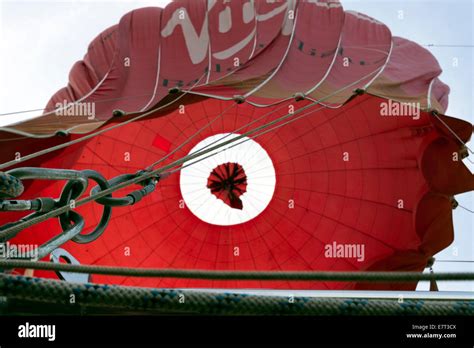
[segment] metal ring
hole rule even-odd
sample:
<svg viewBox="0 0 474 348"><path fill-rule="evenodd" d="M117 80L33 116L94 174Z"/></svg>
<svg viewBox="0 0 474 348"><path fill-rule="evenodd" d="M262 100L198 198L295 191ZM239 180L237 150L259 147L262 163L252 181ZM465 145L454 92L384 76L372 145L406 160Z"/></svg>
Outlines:
<svg viewBox="0 0 474 348"><path fill-rule="evenodd" d="M21 168L16 168L8 171L7 174L11 175L21 180L35 179L52 180L67 180L82 181L85 189L88 184L87 179L82 172L74 170L58 169L45 168L23 167Z"/></svg>
<svg viewBox="0 0 474 348"><path fill-rule="evenodd" d="M96 202L103 205L112 207L133 205L135 203L147 194L153 191L155 187L154 179L150 178L138 183L138 184L146 188L145 191L143 188L131 192L124 197L116 198L109 196L100 198L96 200ZM139 173L135 174L126 174L117 176L108 181L109 185L112 187L119 184L132 179L136 178ZM102 190L99 186L96 186L91 189L91 195L96 194Z"/></svg>
<svg viewBox="0 0 474 348"><path fill-rule="evenodd" d="M40 260L41 259L65 243L79 235L83 228L85 224L84 220L81 215L74 211L70 211L70 219L74 224L69 224L69 228L65 229L61 233L54 237L49 240L37 248L37 259Z"/></svg>
<svg viewBox="0 0 474 348"><path fill-rule="evenodd" d="M79 234L70 240L82 244L91 242L97 239L104 231L107 226L111 216L112 210L111 206L104 206L102 216L100 222L92 232L85 234ZM106 189L110 187L107 181L102 175L95 171L89 170L85 170L81 172L84 173L88 179L89 178L95 181L99 185L101 189ZM111 195L105 196L110 197Z"/></svg>
<svg viewBox="0 0 474 348"><path fill-rule="evenodd" d="M104 197L100 198L94 201L102 205L114 207L119 206L127 206L133 204L133 199L127 196L118 198L111 197L113 196L111 195ZM114 186L123 182L127 181L136 177L136 174L126 174L120 175L115 177L108 181L109 186ZM96 186L91 189L91 195L97 194L101 191L101 187Z"/></svg>
<svg viewBox="0 0 474 348"><path fill-rule="evenodd" d="M63 188L58 203L59 206L64 206L70 204L71 200L74 200L81 196L86 189L88 183L83 181L73 180L69 180ZM70 228L70 211L67 211L59 216L61 227L65 230Z"/></svg>

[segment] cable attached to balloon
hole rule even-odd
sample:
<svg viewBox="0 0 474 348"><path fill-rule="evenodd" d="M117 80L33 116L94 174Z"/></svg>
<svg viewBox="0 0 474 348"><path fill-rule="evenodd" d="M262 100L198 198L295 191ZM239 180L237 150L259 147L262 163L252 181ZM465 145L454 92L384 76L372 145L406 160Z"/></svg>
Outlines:
<svg viewBox="0 0 474 348"><path fill-rule="evenodd" d="M457 140L472 154L474 154L473 150L470 149L464 141L460 138L458 134L451 129L451 127L439 117L438 112L434 111L431 113L445 126L448 131L450 131ZM474 164L474 162L467 157L468 161Z"/></svg>
<svg viewBox="0 0 474 348"><path fill-rule="evenodd" d="M77 139L54 146L48 148L22 157L8 162L6 162L0 165L0 170L4 169L22 162L35 158L66 147L79 143L92 138L99 135L141 119L172 105L185 96L194 86L189 90L184 90L178 97L171 101L163 105L146 112L130 119L109 127L93 132L82 137ZM204 77L204 73L199 80L194 84L196 85ZM125 113L118 110L117 114L119 113L125 115ZM137 112L127 113L128 114L133 114Z"/></svg>
<svg viewBox="0 0 474 348"><path fill-rule="evenodd" d="M62 215L75 208L93 201L99 202L99 199L110 195L116 191L134 184L140 184L147 180L152 179L159 180L171 174L166 172L191 160L200 157L224 146L235 142L243 138L275 125L311 108L326 99L348 88L366 78L365 76L346 86L331 93L317 101L303 107L293 112L282 116L235 137L205 149L200 150L183 157L163 167L153 170L145 170L138 173L132 178L119 182L112 186L97 192L91 192L90 196L75 201L73 209L68 203L41 214L36 214L25 221L19 221L13 225L9 225L0 232L0 240L8 240L24 229L47 220L47 219ZM151 111L139 116L142 117L151 113ZM56 147L48 149L51 151ZM369 76L375 72L372 72Z"/></svg>
<svg viewBox="0 0 474 348"><path fill-rule="evenodd" d="M194 164L204 159L199 157L207 154L206 158L213 156L220 152L224 151L241 144L250 139L245 139L238 143L235 142L248 136L255 138L309 115L327 107L323 106L316 110L294 117L298 114L315 106L325 99L357 83L366 76L322 98L291 113L284 115L235 137L221 143L227 135L218 140L218 144L208 144L206 147L181 158L167 165L157 169L151 170L155 165L164 161L170 154L165 158L161 159L142 171L121 180L111 179L115 182L108 187L100 189L95 189L91 192L90 196L79 200L75 203L73 208L68 204L57 207L41 214L35 214L26 221L20 221L12 225L3 226L2 231L0 231L0 240L8 240L24 229L53 217L62 216L69 213L69 211L84 204L94 201L104 205L105 197L111 197L112 193L122 188L135 184L140 184L149 180L158 180L166 177L184 168ZM231 108L231 106L219 114L208 124L192 136L196 136ZM138 116L140 118L144 117L157 110L154 110ZM190 139L181 144L174 152L178 150L188 143ZM239 130L252 124L259 120L255 120L239 128ZM261 116L260 119L278 110L278 109ZM236 97L236 105L242 102ZM235 143L228 147L221 149L223 146ZM187 164L185 163L197 158L197 160ZM361 94L361 91L357 91L355 95ZM138 119L133 117L129 122ZM54 147L47 150L54 151ZM178 166L182 166L177 169L172 169ZM219 152L211 152L220 149ZM297 98L301 100L305 98Z"/></svg>

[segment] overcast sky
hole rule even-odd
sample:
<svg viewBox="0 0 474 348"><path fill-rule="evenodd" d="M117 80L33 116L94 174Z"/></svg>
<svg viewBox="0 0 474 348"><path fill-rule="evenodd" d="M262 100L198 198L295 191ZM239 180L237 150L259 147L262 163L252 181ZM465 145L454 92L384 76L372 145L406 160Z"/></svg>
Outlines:
<svg viewBox="0 0 474 348"><path fill-rule="evenodd" d="M38 1L0 0L0 114L22 110L41 109L56 91L66 85L69 71L74 63L83 57L90 42L103 30L117 23L124 14L133 9L150 6L163 6L170 1L165 0L101 1ZM342 0L344 8L365 13L387 24L395 36L401 36L425 45L436 45L428 47L437 58L444 71L440 78L451 87L450 102L447 114L474 122L473 103L474 98L473 77L474 58L473 53L473 23L474 11L473 0L440 1L426 0L393 1L387 0ZM474 260L474 215L461 208L454 210L454 221L456 234L455 242L436 257L440 260L452 260L463 261ZM435 271L474 271L474 263L439 262L435 266ZM474 291L474 285L466 283L439 283L441 289ZM474 197L473 192L455 197L463 206L474 210ZM35 113L10 116L0 116L0 126L39 114ZM472 172L474 166L465 160ZM427 285L420 284L419 289L426 289ZM458 66L453 65L454 58L458 60Z"/></svg>

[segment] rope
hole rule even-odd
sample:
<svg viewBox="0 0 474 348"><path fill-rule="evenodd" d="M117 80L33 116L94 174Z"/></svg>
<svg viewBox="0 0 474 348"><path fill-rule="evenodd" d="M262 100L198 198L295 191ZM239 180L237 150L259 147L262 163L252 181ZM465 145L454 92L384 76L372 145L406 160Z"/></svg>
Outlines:
<svg viewBox="0 0 474 348"><path fill-rule="evenodd" d="M314 110L310 111L280 124L278 124L257 134L251 136L235 144L233 144L216 152L201 158L188 164L186 164L178 168L166 173L171 174L177 172L185 168L200 162L217 154L228 150L249 141L249 140L258 138L258 137L280 128L291 123L308 116L315 112L317 112L325 108L324 106ZM226 138L229 134L228 135L222 138ZM205 148L210 145L209 143ZM217 141L213 141L214 144Z"/></svg>
<svg viewBox="0 0 474 348"><path fill-rule="evenodd" d="M447 130L451 132L454 137L464 146L466 147L471 154L474 154L474 153L471 148L466 145L466 144L454 130L440 118L436 112L431 113L445 126Z"/></svg>
<svg viewBox="0 0 474 348"><path fill-rule="evenodd" d="M13 299L47 303L61 304L72 309L82 306L91 306L111 309L133 310L143 312L176 313L226 315L353 315L361 316L374 315L435 315L439 316L454 315L474 315L474 300L434 300L406 299L402 301L395 299L390 300L384 299L319 298L315 297L265 296L230 293L218 293L199 291L171 289L160 289L90 284L78 284L60 281L9 275L0 275L0 295ZM75 304L70 304L73 296Z"/></svg>
<svg viewBox="0 0 474 348"><path fill-rule="evenodd" d="M291 119L287 121L269 128L269 129L248 137L248 138L224 148L216 152L200 158L192 162L183 165L173 170L167 172L167 175L169 175L196 164L211 157L215 155L226 151L242 144L252 139L255 139L261 136L284 126L304 117L306 117L325 108L324 106L314 110L310 111L299 116ZM220 139L216 140L199 150L200 151L217 142L229 136L230 133Z"/></svg>
<svg viewBox="0 0 474 348"><path fill-rule="evenodd" d="M119 101L136 98L146 97L153 96L153 93L149 93L147 94L135 95L131 95L113 98L102 99L98 99L90 102L95 104L98 103L114 101ZM42 111L46 111L48 109L44 108L37 108L33 109L25 110L20 110L4 113L0 113L0 117L5 116L27 113ZM64 109L64 107L59 107L49 111L48 114L55 113L59 111ZM77 100L76 101L72 101L67 104L72 104L81 103L81 101ZM4 126L6 127L0 127L1 128L8 128L8 126ZM43 116L45 115L39 115L41 116L39 117Z"/></svg>
<svg viewBox="0 0 474 348"><path fill-rule="evenodd" d="M63 148L76 144L104 133L109 131L123 126L148 116L173 104L182 98L189 93L200 80L188 90L185 90L183 93L173 100L161 106L157 107L137 116L130 119L107 128L101 129L95 132L86 135L80 138L51 147L45 149L22 157L11 161L0 164L0 169L4 169L13 165L38 157ZM137 112L132 112L130 114L134 114Z"/></svg>
<svg viewBox="0 0 474 348"><path fill-rule="evenodd" d="M234 142L254 133L258 132L271 126L294 116L318 104L323 100L340 91L340 89L316 102L307 105L297 110L293 113L289 113L269 122L244 133L233 138L201 151L194 152L175 161L163 167L137 175L136 177L118 184L82 199L76 201L75 206L77 208L82 205L106 196L118 190L134 184L140 183L147 179L158 177L167 170L180 165L188 161L206 154L226 145ZM55 217L71 210L70 205L65 205L42 215L17 224L4 230L0 234L0 240L7 240L13 237L20 231L31 226L42 222L50 218ZM9 163L0 165L0 169ZM42 150L47 152L51 149ZM342 90L348 88L346 85ZM351 84L357 83L357 80ZM139 117L145 116L145 113Z"/></svg>
<svg viewBox="0 0 474 348"><path fill-rule="evenodd" d="M257 118L232 131L232 132L225 135L220 138L215 140L201 148L198 151L204 150L213 145L218 143L227 138L232 134L234 134L240 131L245 128L247 128L251 125L280 110L288 105L284 104L275 109L265 113ZM231 108L236 105L238 106L240 104L236 103L230 107L226 109L213 119L206 125L200 129L187 140L181 144L174 150L162 158L147 167L146 169L149 170L153 169L154 167L168 158L180 149L203 130L207 128ZM283 100L284 102L288 100ZM319 101L315 101L316 103Z"/></svg>
<svg viewBox="0 0 474 348"><path fill-rule="evenodd" d="M219 119L226 113L239 104L235 103L234 103L229 106L223 110L208 123L202 127L197 131L178 146L173 150L157 161L156 161L147 167L146 170L150 170L160 163L164 162L165 160L169 158L175 153L181 149L204 130L210 127L213 123Z"/></svg>
<svg viewBox="0 0 474 348"><path fill-rule="evenodd" d="M217 280L258 280L269 281L273 280L296 281L335 281L350 282L354 281L375 282L408 282L424 280L440 280L459 281L474 280L474 273L465 272L461 273L436 273L436 274L412 272L336 272L314 271L237 271L201 270L171 269L137 268L125 267L90 265L81 265L21 260L2 260L0 263L0 269L28 269L58 271L77 273L98 274L116 276L142 277L181 278L194 279Z"/></svg>
<svg viewBox="0 0 474 348"><path fill-rule="evenodd" d="M181 158L164 167L142 173L134 178L126 181L77 201L75 205L77 207L90 202L95 201L120 189L143 181L147 179L159 177L167 170L183 164L188 161L211 152L226 145L234 142L254 133L261 131L289 118L293 117L294 119L283 123L282 126L297 120L311 113L305 114L295 118L294 115L298 114L320 103L324 100L346 89L360 81L363 77L320 99L293 112L285 115L226 141L201 151L197 151ZM42 222L50 218L63 214L71 209L67 204L49 212L7 228L0 233L0 240L7 240L11 238L20 231L31 226ZM55 150L57 146L23 157L21 162L30 157L35 157L41 154L50 152ZM113 127L117 127L126 124L156 111L152 110L146 113ZM86 137L91 137L111 129L112 127L87 135ZM0 169L4 167L15 163L17 161L12 161L0 165ZM59 146L69 146L72 142L57 145ZM75 140L76 141L82 141L85 137ZM272 130L279 127L277 126L269 128ZM215 119L221 117L220 113ZM178 98L170 103L174 103ZM262 135L267 132L261 132Z"/></svg>
<svg viewBox="0 0 474 348"><path fill-rule="evenodd" d="M2 172L0 172L0 200L6 198L17 197L21 195L24 191L24 187L21 181L15 177ZM0 205L1 207L1 202Z"/></svg>
<svg viewBox="0 0 474 348"><path fill-rule="evenodd" d="M223 152L240 145L252 139L256 139L260 136L298 120L320 110L327 108L328 107L324 105L317 109L304 114L272 127L266 130L251 136L239 142L228 147L224 148L219 151L182 166L183 167L178 168L167 173L172 174L185 168L200 162L217 154ZM237 132L266 117L272 113L279 111L282 108L286 106L284 105L270 112L266 113L250 122L244 125L233 131L233 133L229 133L219 139L213 141L197 151L201 151L209 147L214 144L218 143L228 137ZM322 104L319 102L314 100L314 103Z"/></svg>
<svg viewBox="0 0 474 348"><path fill-rule="evenodd" d="M470 213L474 213L474 211L470 209L459 204L458 205L458 206L467 211Z"/></svg>
<svg viewBox="0 0 474 348"><path fill-rule="evenodd" d="M151 110L145 113L124 122L118 124L114 126L97 131L75 140L61 144L24 156L17 160L14 160L0 164L0 170L8 167L25 161L57 150L77 143L101 134L113 129L120 127L127 124L138 120L164 108L174 103L186 94L191 93L195 86L199 84L199 83L204 76L203 74L200 79L192 86L176 99L160 107ZM356 84L375 72L372 72L368 74L349 84L348 84L341 88L313 103L315 105L326 99L327 99L340 92Z"/></svg>

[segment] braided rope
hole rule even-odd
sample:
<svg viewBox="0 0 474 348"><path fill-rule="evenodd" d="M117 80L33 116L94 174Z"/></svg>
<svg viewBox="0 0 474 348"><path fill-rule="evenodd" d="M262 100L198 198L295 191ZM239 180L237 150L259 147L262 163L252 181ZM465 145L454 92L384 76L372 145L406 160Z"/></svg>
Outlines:
<svg viewBox="0 0 474 348"><path fill-rule="evenodd" d="M99 274L117 276L143 277L182 278L195 279L218 280L261 280L265 281L274 280L301 281L345 281L349 282L353 281L376 282L411 282L423 280L442 280L459 281L474 280L474 273L462 272L464 273L430 273L408 272L339 272L317 271L229 271L203 270L173 269L138 268L94 265L81 265L20 260L2 260L0 263L0 269L16 269L14 268L71 272L76 273Z"/></svg>
<svg viewBox="0 0 474 348"><path fill-rule="evenodd" d="M11 175L1 172L0 173L0 200L6 198L12 198L20 196L23 193L24 189L22 182L18 179Z"/></svg>
<svg viewBox="0 0 474 348"><path fill-rule="evenodd" d="M91 306L111 309L133 310L143 312L176 313L192 313L220 315L343 315L454 315L474 315L474 300L431 300L409 299L403 300L331 298L297 297L292 298L283 296L262 296L231 293L218 293L184 290L159 289L89 284L78 284L60 281L9 275L2 274L0 278L0 295L17 300L29 300L35 302L61 304L65 306ZM71 298L75 298L72 304Z"/></svg>

